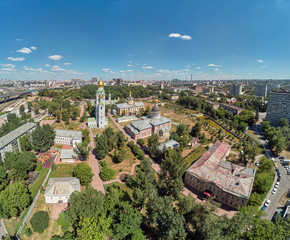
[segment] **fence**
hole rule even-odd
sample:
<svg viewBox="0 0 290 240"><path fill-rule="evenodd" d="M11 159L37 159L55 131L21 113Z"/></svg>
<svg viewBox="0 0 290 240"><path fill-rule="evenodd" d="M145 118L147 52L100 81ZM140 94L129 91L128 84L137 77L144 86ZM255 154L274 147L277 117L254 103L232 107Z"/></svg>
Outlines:
<svg viewBox="0 0 290 240"><path fill-rule="evenodd" d="M20 239L19 237L22 231L26 224L26 223L30 216L38 200L41 193L41 191L44 187L45 184L48 179L49 176L51 172L51 168L50 168L43 182L41 187L38 192L25 218L16 235L17 238ZM54 163L58 157L58 156L60 152L59 150L54 160ZM54 150L56 150L55 148Z"/></svg>

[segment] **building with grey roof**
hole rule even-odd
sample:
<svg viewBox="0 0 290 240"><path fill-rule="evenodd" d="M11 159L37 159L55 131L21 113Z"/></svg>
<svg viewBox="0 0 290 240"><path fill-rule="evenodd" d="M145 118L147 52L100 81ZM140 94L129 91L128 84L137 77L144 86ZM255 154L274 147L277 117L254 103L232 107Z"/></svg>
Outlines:
<svg viewBox="0 0 290 240"><path fill-rule="evenodd" d="M72 163L76 160L78 159L78 155L74 152L74 149L62 149L61 152L60 157L60 161L64 163Z"/></svg>
<svg viewBox="0 0 290 240"><path fill-rule="evenodd" d="M144 111L145 107L144 103L142 102L134 102L134 99L131 94L131 92L130 90L129 96L126 102L125 103L121 103L116 105L117 114L120 116L133 115L135 115Z"/></svg>
<svg viewBox="0 0 290 240"><path fill-rule="evenodd" d="M186 170L185 178L185 182L189 187L202 192L209 197L212 196L217 200L230 206L236 208L246 205L250 197L254 181L255 173L255 169L245 167L226 161L226 157L228 156L231 146L227 144L219 142L217 142L206 152Z"/></svg>
<svg viewBox="0 0 290 240"><path fill-rule="evenodd" d="M66 178L50 178L47 185L44 195L46 204L47 203L68 203L70 199L71 194L76 191L80 193L80 182L78 178L74 177L68 177Z"/></svg>
<svg viewBox="0 0 290 240"><path fill-rule="evenodd" d="M129 135L134 139L136 140L142 138L148 137L152 135L154 133L158 134L160 136L168 136L171 128L171 119L165 117L160 115L160 109L158 105L158 100L156 100L153 108L151 112L151 115L143 117L139 120L137 121L131 122L131 124L126 126L126 130Z"/></svg>
<svg viewBox="0 0 290 240"><path fill-rule="evenodd" d="M28 135L30 137L33 130L36 128L37 124L32 122L29 122L12 131L4 136L0 138L0 158L3 163L4 161L6 151L7 152L17 151L21 151L19 139L21 137L24 135Z"/></svg>
<svg viewBox="0 0 290 240"><path fill-rule="evenodd" d="M70 145L74 147L76 147L76 144L82 142L82 135L81 131L77 131L63 130L56 129L55 132L55 137L54 141L55 143L60 144Z"/></svg>
<svg viewBox="0 0 290 240"><path fill-rule="evenodd" d="M161 143L158 147L159 150L163 152L164 150L165 149L172 148L170 149L177 150L180 145L178 142L172 139L171 140Z"/></svg>

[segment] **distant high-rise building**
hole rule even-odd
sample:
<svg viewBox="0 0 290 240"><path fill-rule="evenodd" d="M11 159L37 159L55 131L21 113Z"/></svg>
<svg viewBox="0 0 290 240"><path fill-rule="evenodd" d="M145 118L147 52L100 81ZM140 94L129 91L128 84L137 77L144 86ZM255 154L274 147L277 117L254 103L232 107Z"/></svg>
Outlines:
<svg viewBox="0 0 290 240"><path fill-rule="evenodd" d="M229 91L229 95L233 96L242 95L242 84L232 84L231 86L230 84Z"/></svg>
<svg viewBox="0 0 290 240"><path fill-rule="evenodd" d="M266 120L270 122L271 125L276 126L278 125L281 118L287 118L290 122L290 92L269 92L268 97L268 104L267 109Z"/></svg>
<svg viewBox="0 0 290 240"><path fill-rule="evenodd" d="M118 85L122 85L123 81L123 79L119 78L117 79L113 79L114 82Z"/></svg>
<svg viewBox="0 0 290 240"><path fill-rule="evenodd" d="M259 85L255 86L255 93L257 96L266 97L267 95L267 88L268 90L267 84L263 84L265 85Z"/></svg>

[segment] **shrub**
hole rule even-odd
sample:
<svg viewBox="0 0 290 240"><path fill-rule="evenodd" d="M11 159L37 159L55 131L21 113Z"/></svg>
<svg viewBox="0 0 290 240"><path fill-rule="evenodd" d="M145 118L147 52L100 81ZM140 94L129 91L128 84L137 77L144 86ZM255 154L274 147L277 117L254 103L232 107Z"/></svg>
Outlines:
<svg viewBox="0 0 290 240"><path fill-rule="evenodd" d="M73 171L73 176L74 176L80 179L81 186L82 185L88 186L88 184L92 181L93 175L91 167L85 163L80 163L78 164L77 164Z"/></svg>
<svg viewBox="0 0 290 240"><path fill-rule="evenodd" d="M25 228L24 231L25 235L29 237L32 235L31 229L29 228Z"/></svg>
<svg viewBox="0 0 290 240"><path fill-rule="evenodd" d="M125 151L123 150L118 151L118 153L115 149L114 153L113 160L115 163L119 163L123 162L123 161L125 157Z"/></svg>
<svg viewBox="0 0 290 240"><path fill-rule="evenodd" d="M114 175L115 175L115 171L108 166L108 165L104 160L103 163L103 168L101 169L100 176L103 181L107 181L113 179Z"/></svg>
<svg viewBox="0 0 290 240"><path fill-rule="evenodd" d="M45 211L37 211L33 216L30 222L32 227L35 232L41 233L48 227L49 221L49 216L47 212Z"/></svg>
<svg viewBox="0 0 290 240"><path fill-rule="evenodd" d="M70 228L71 226L69 217L64 213L66 212L62 212L59 216L57 222L60 225L63 232L63 233L67 232Z"/></svg>
<svg viewBox="0 0 290 240"><path fill-rule="evenodd" d="M54 161L52 161L51 166L52 171L55 171L57 168L57 166Z"/></svg>
<svg viewBox="0 0 290 240"><path fill-rule="evenodd" d="M143 139L138 139L137 142L139 145L143 146L145 142L144 141Z"/></svg>

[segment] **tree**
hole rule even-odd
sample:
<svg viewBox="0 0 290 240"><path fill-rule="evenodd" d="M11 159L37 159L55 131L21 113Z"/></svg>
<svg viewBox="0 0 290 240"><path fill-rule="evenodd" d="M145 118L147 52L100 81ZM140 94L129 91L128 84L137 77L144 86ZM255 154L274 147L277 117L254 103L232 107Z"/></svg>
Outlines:
<svg viewBox="0 0 290 240"><path fill-rule="evenodd" d="M84 122L87 116L87 113L85 111L80 119L80 122Z"/></svg>
<svg viewBox="0 0 290 240"><path fill-rule="evenodd" d="M125 157L126 151L123 149L117 152L117 150L114 151L113 161L116 163L120 163L123 162L123 161Z"/></svg>
<svg viewBox="0 0 290 240"><path fill-rule="evenodd" d="M119 150L123 149L125 145L125 143L127 140L127 139L124 133L120 131L118 133L117 131L115 138L116 138L115 142L116 140L117 147Z"/></svg>
<svg viewBox="0 0 290 240"><path fill-rule="evenodd" d="M31 151L32 149L32 144L30 140L30 139L26 133L23 137L19 137L21 138L19 139L21 151Z"/></svg>
<svg viewBox="0 0 290 240"><path fill-rule="evenodd" d="M103 160L102 165L103 166L100 172L100 176L103 181L107 181L113 179L114 175L115 175L115 171L109 167L109 165L104 161Z"/></svg>
<svg viewBox="0 0 290 240"><path fill-rule="evenodd" d="M35 114L39 114L40 107L38 103L35 103L33 106L33 110Z"/></svg>
<svg viewBox="0 0 290 240"><path fill-rule="evenodd" d="M198 122L194 125L196 126L193 126L191 131L190 134L194 137L199 137L200 135L202 123L200 122Z"/></svg>
<svg viewBox="0 0 290 240"><path fill-rule="evenodd" d="M255 121L257 122L259 119L259 109L257 107L255 115Z"/></svg>
<svg viewBox="0 0 290 240"><path fill-rule="evenodd" d="M96 157L100 160L104 159L108 153L109 149L107 139L105 135L97 135L96 138L95 147L96 145Z"/></svg>
<svg viewBox="0 0 290 240"><path fill-rule="evenodd" d="M82 185L89 186L87 185L91 182L94 175L90 166L85 163L80 163L78 164L77 164L73 171L73 176L74 176L80 179L81 186Z"/></svg>
<svg viewBox="0 0 290 240"><path fill-rule="evenodd" d="M70 220L66 213L65 212L61 212L58 218L57 223L60 225L63 232L63 233L67 232L70 228L71 227Z"/></svg>
<svg viewBox="0 0 290 240"><path fill-rule="evenodd" d="M142 216L140 212L127 202L120 202L117 206L115 211L112 211L110 215L112 217L113 221L112 225L113 225L114 238L117 239L125 239L129 237L127 236L133 235L135 231L140 231L140 227L142 220Z"/></svg>
<svg viewBox="0 0 290 240"><path fill-rule="evenodd" d="M249 161L250 160L254 162L255 161L255 157L256 157L259 151L258 147L257 146L254 142L247 142L245 146L244 147L244 153L246 157L247 157Z"/></svg>
<svg viewBox="0 0 290 240"><path fill-rule="evenodd" d="M60 122L61 118L61 111L60 110L56 110L55 113L57 120L57 122Z"/></svg>
<svg viewBox="0 0 290 240"><path fill-rule="evenodd" d="M106 211L105 206L105 199L104 194L100 192L89 186L84 192L73 192L70 197L70 204L66 213L69 218L71 223L74 227L78 226L80 219L89 218L95 218L99 216Z"/></svg>
<svg viewBox="0 0 290 240"><path fill-rule="evenodd" d="M112 232L110 228L112 223L112 219L111 218L106 216L107 215L103 213L101 216L97 217L97 219L91 218L87 218L81 219L77 232L79 239L88 240L105 240L112 236Z"/></svg>
<svg viewBox="0 0 290 240"><path fill-rule="evenodd" d="M53 127L48 124L44 124L41 128L41 126L37 126L37 127L32 133L32 144L35 151L41 152L45 152L47 151L53 146L55 137L55 132L53 128Z"/></svg>
<svg viewBox="0 0 290 240"><path fill-rule="evenodd" d="M76 120L77 118L78 116L79 118L80 112L80 111L78 107L76 106L74 106L72 110L72 120Z"/></svg>
<svg viewBox="0 0 290 240"><path fill-rule="evenodd" d="M48 227L49 223L49 218L50 220L48 213L45 211L37 211L33 216L30 221L32 227L34 231L39 233L43 233L44 230Z"/></svg>
<svg viewBox="0 0 290 240"><path fill-rule="evenodd" d="M116 147L116 143L115 134L112 128L110 127L108 128L107 128L102 132L104 133L102 133L105 138L106 136L108 148L108 152L110 152Z"/></svg>
<svg viewBox="0 0 290 240"><path fill-rule="evenodd" d="M150 152L153 158L154 157L155 157L156 152L158 147L159 142L159 138L157 134L155 133L153 133L148 139L148 147Z"/></svg>
<svg viewBox="0 0 290 240"><path fill-rule="evenodd" d="M23 152L14 152L6 153L5 159L4 166L11 171L12 170L14 170L14 174L15 179L19 180L23 180L27 178L28 178L28 172L35 169L36 165L36 157L34 153L25 151Z"/></svg>
<svg viewBox="0 0 290 240"><path fill-rule="evenodd" d="M282 128L282 127L286 127L289 128L289 122L287 118L281 118L279 122L279 126Z"/></svg>
<svg viewBox="0 0 290 240"><path fill-rule="evenodd" d="M156 239L168 240L181 239L185 239L186 235L184 224L185 226L185 221L183 216L175 212L172 206L172 198L165 196L166 197L155 196L151 199L150 199L146 205L147 207L148 217L151 224L156 224L157 235Z"/></svg>
<svg viewBox="0 0 290 240"><path fill-rule="evenodd" d="M19 109L19 113L23 116L25 115L25 109L24 105L21 105Z"/></svg>
<svg viewBox="0 0 290 240"><path fill-rule="evenodd" d="M64 121L68 121L69 119L69 114L68 109L64 108L61 113L62 117L63 122Z"/></svg>
<svg viewBox="0 0 290 240"><path fill-rule="evenodd" d="M2 191L8 184L9 183L7 178L7 174L4 168L5 167L0 166L0 191Z"/></svg>
<svg viewBox="0 0 290 240"><path fill-rule="evenodd" d="M176 132L179 136L186 135L184 134L188 133L189 130L187 125L183 123L182 123L178 125L176 131Z"/></svg>
<svg viewBox="0 0 290 240"><path fill-rule="evenodd" d="M28 206L30 202L30 196L27 188L23 183L19 182L14 182L16 183L12 183L5 188L5 190L1 191L0 194L0 216L4 218L13 217L14 217L18 216L20 212Z"/></svg>
<svg viewBox="0 0 290 240"><path fill-rule="evenodd" d="M32 106L33 106L31 101L28 101L27 104L28 108L28 112L31 112L32 108Z"/></svg>
<svg viewBox="0 0 290 240"><path fill-rule="evenodd" d="M159 184L164 190L166 194L170 196L177 197L180 195L180 191L182 191L184 187L183 181L182 177L186 169L185 166L185 162L181 155L181 153L172 149L169 149L165 154L165 158L161 165L161 170L159 176L160 176L160 180Z"/></svg>
<svg viewBox="0 0 290 240"><path fill-rule="evenodd" d="M81 142L83 143L77 143L76 145L76 149L74 149L74 151L78 156L80 160L85 161L88 159L90 152L92 149L92 148L87 146L86 142Z"/></svg>

